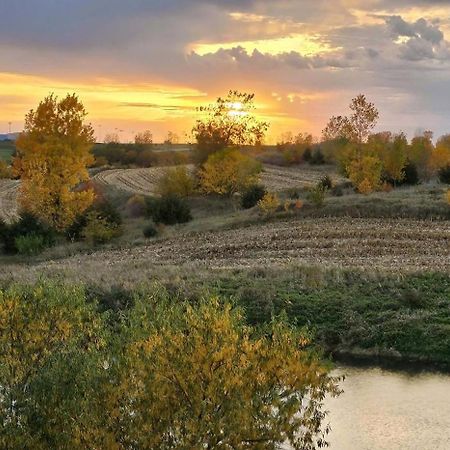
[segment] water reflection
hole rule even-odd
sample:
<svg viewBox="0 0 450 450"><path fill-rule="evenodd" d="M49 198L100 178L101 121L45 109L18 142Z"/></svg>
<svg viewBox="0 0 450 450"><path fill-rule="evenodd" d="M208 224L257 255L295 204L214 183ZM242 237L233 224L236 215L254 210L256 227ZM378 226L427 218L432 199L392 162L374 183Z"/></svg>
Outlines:
<svg viewBox="0 0 450 450"><path fill-rule="evenodd" d="M413 374L395 372L374 368L359 368L341 367L335 373L347 375L343 385L344 393L336 399L328 399L325 406L330 412L328 418L332 427L332 431L328 438L331 450L346 450L353 449L362 450L395 449L428 450L450 450L450 376L433 373Z"/></svg>

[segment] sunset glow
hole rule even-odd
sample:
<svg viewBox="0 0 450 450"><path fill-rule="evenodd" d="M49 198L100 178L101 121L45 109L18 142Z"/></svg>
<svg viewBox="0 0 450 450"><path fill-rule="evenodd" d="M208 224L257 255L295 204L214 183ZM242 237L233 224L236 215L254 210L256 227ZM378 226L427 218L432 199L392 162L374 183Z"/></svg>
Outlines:
<svg viewBox="0 0 450 450"><path fill-rule="evenodd" d="M157 2L117 2L105 12L101 0L82 0L71 6L43 0L38 11L21 1L10 5L7 24L0 31L0 133L8 130L10 121L13 131L21 131L25 114L50 92L61 95L75 91L88 108L90 120L97 128L99 137L116 129L124 130L121 137L127 141L138 131L151 128L156 140L162 140L170 129L186 139L198 115L197 107L207 105L232 89L255 94L256 114L272 124L266 141L275 142L281 133L307 131L319 136L329 116L341 112L337 106L362 91L378 104L382 113L381 129L403 130L412 136L417 128L432 129L438 134L445 132L450 114L450 107L447 101L450 78L450 7L440 2L374 0L370 2L352 0L307 2L290 0L279 2L201 2L197 0ZM230 115L239 116L245 113L236 104L230 111Z"/></svg>

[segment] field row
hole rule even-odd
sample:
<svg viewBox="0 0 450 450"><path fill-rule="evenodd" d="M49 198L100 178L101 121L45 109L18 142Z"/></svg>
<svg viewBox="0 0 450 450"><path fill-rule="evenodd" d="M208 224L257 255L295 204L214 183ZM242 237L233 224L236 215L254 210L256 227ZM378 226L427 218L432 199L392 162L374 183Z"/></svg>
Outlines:
<svg viewBox="0 0 450 450"><path fill-rule="evenodd" d="M335 183L345 180L336 173L334 168L326 167L311 167L307 166L291 167L280 167L265 164L261 179L261 183L266 186L269 191L281 191L293 188L304 188L314 186L327 172L331 177ZM109 186L131 193L146 195L154 195L158 180L164 172L165 168L157 167L155 168L125 169L116 169L104 171L94 176L94 180L102 185ZM189 166L192 170L194 166Z"/></svg>
<svg viewBox="0 0 450 450"><path fill-rule="evenodd" d="M435 271L450 272L450 222L337 218L333 219L313 219L291 220L255 225L238 229L184 234L174 237L152 241L148 245L128 249L100 250L88 255L81 255L35 265L27 269L19 266L0 268L0 276L6 277L14 273L29 276L28 270L39 274L44 270L53 273L63 272L87 281L107 280L111 282L142 281L149 277L152 269L159 266L183 266L213 268L274 267L295 264L400 272L409 271Z"/></svg>
<svg viewBox="0 0 450 450"><path fill-rule="evenodd" d="M0 219L10 222L14 220L17 216L17 196L18 192L19 182L14 180L0 180Z"/></svg>

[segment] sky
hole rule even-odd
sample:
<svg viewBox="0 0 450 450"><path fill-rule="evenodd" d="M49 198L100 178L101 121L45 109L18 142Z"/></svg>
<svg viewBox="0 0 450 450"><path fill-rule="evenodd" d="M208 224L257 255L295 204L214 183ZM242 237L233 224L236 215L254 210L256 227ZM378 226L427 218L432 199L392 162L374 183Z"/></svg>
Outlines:
<svg viewBox="0 0 450 450"><path fill-rule="evenodd" d="M12 131L21 131L25 114L51 92L61 96L75 91L84 103L99 140L109 133L118 132L123 143L130 140L136 132L150 128L156 141L162 141L169 131L175 131L183 141L199 116L198 107L211 103L231 89L254 93L258 117L272 123L266 142L275 143L284 132L309 132L318 138L330 115L347 114L349 101L361 92L376 104L380 112L379 130L403 131L411 136L429 128L438 136L450 131L450 0L116 0L0 0L0 133L8 131L10 121Z"/></svg>

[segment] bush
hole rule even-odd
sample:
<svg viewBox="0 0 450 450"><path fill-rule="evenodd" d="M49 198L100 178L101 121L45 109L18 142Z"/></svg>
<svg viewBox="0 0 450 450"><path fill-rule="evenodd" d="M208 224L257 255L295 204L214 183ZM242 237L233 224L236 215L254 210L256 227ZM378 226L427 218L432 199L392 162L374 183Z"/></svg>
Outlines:
<svg viewBox="0 0 450 450"><path fill-rule="evenodd" d="M310 162L312 158L312 152L310 148L309 147L304 151L303 156L303 160L306 162Z"/></svg>
<svg viewBox="0 0 450 450"><path fill-rule="evenodd" d="M168 196L160 198L148 197L146 201L147 203L147 216L152 219L156 223L162 223L166 225L173 225L179 223L184 223L189 222L192 218L189 206L185 200L175 196Z"/></svg>
<svg viewBox="0 0 450 450"><path fill-rule="evenodd" d="M83 229L82 233L82 237L92 245L98 245L103 244L119 236L122 232L121 226L115 224L108 221L106 217L99 215L97 211L92 211L86 215L86 224Z"/></svg>
<svg viewBox="0 0 450 450"><path fill-rule="evenodd" d="M253 185L248 188L243 194L241 200L241 206L245 209L249 209L257 205L260 200L263 199L266 193L264 186L258 185Z"/></svg>
<svg viewBox="0 0 450 450"><path fill-rule="evenodd" d="M27 234L29 235L23 235L15 237L15 245L18 255L25 255L30 256L35 255L40 253L46 248L43 235Z"/></svg>
<svg viewBox="0 0 450 450"><path fill-rule="evenodd" d="M333 183L329 175L327 174L320 179L318 186L322 187L325 191L332 190L333 186Z"/></svg>
<svg viewBox="0 0 450 450"><path fill-rule="evenodd" d="M189 197L194 191L194 180L192 176L189 172L186 166L180 166L167 169L157 183L157 193L162 196L172 196Z"/></svg>
<svg viewBox="0 0 450 450"><path fill-rule="evenodd" d="M315 206L319 207L323 206L325 200L326 190L319 182L316 186L310 189L308 193L308 198Z"/></svg>
<svg viewBox="0 0 450 450"><path fill-rule="evenodd" d="M127 214L131 217L135 218L144 216L146 211L146 204L145 197L141 195L132 195L134 196L130 197L126 204L126 208Z"/></svg>
<svg viewBox="0 0 450 450"><path fill-rule="evenodd" d="M101 229L100 223L106 226L114 232L111 238L119 236L122 232L122 225L123 221L119 211L109 202L105 200L93 205L82 215L80 215L66 232L66 235L69 240L74 241L85 239L86 237L84 232L89 223L95 217L101 222L96 224L99 229ZM91 223L91 231L87 233L90 234L96 226ZM95 232L91 237L94 239Z"/></svg>
<svg viewBox="0 0 450 450"><path fill-rule="evenodd" d="M416 165L410 162L407 164L403 170L403 175L404 173L403 179L399 182L396 184L403 185L417 185L419 182L419 176L418 171Z"/></svg>
<svg viewBox="0 0 450 450"><path fill-rule="evenodd" d="M148 239L152 238L158 235L158 230L154 224L152 223L150 223L144 228L143 233L144 237Z"/></svg>
<svg viewBox="0 0 450 450"><path fill-rule="evenodd" d="M312 154L310 159L309 162L312 165L323 165L325 162L325 158L321 150L320 149L316 149Z"/></svg>
<svg viewBox="0 0 450 450"><path fill-rule="evenodd" d="M7 165L8 164L4 161L0 160L0 179L12 179L13 177L13 171L11 167Z"/></svg>
<svg viewBox="0 0 450 450"><path fill-rule="evenodd" d="M450 165L447 166L440 169L438 175L439 175L439 179L441 182L442 183L446 184L450 184Z"/></svg>
<svg viewBox="0 0 450 450"><path fill-rule="evenodd" d="M23 242L17 239L21 237L32 236L42 238L42 249L54 245L56 234L54 230L40 221L32 214L23 212L17 222L10 225L8 225L2 221L0 225L0 239L3 245L3 250L9 254L14 254L19 252L17 245L18 241L20 246ZM24 241L22 245L26 245Z"/></svg>
<svg viewBox="0 0 450 450"><path fill-rule="evenodd" d="M258 206L261 212L266 215L269 216L273 214L277 211L280 206L280 201L276 193L269 193L269 192L264 195L264 197L258 202Z"/></svg>

